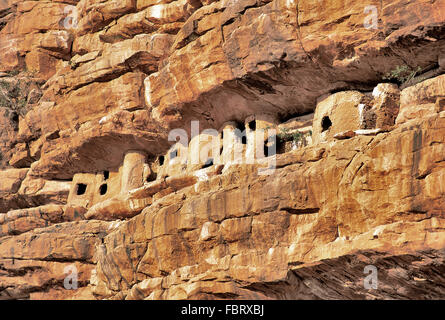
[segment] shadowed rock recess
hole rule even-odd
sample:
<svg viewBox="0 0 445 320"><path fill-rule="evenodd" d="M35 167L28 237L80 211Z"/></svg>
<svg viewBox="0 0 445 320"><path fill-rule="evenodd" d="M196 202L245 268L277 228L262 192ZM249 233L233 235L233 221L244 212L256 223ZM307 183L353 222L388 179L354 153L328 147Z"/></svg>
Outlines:
<svg viewBox="0 0 445 320"><path fill-rule="evenodd" d="M445 1L431 0L53 0L38 1L0 0L0 299L445 299Z"/></svg>

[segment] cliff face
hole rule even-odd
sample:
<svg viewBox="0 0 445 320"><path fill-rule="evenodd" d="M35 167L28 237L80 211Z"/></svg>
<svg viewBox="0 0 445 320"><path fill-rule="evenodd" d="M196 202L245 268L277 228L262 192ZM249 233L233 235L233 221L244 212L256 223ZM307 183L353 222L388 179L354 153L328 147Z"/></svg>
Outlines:
<svg viewBox="0 0 445 320"><path fill-rule="evenodd" d="M445 1L415 0L352 1L304 0L106 0L34 1L0 0L0 223L0 299L234 299L302 299L445 298ZM375 288L366 286L367 270L375 270Z"/></svg>

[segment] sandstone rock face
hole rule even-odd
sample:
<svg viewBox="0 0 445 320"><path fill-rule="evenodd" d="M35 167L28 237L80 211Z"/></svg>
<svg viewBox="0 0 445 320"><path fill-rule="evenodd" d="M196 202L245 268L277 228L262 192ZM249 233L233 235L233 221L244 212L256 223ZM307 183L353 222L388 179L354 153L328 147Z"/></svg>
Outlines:
<svg viewBox="0 0 445 320"><path fill-rule="evenodd" d="M397 118L397 123L402 123L408 120L426 116L430 114L434 114L436 111L440 111L443 109L436 110L436 101L438 105L441 101L439 100L444 98L445 84L445 75L444 75L430 79L411 87L405 89L401 92L400 103L400 112Z"/></svg>
<svg viewBox="0 0 445 320"><path fill-rule="evenodd" d="M361 272L360 267L390 256L397 260L401 252L415 252L444 247L439 225L443 222L443 188L431 189L432 185L443 185L444 167L436 162L443 158L442 148L436 149L431 143L443 128L444 118L437 116L404 126L390 133L371 137L357 137L353 139L299 150L278 157L276 173L266 178L257 177L256 170L243 173L244 167L211 179L204 185L167 196L149 207L105 238L106 254L97 266L99 280L96 293L109 297L125 290L136 291L143 284L140 279L151 278L163 278L161 286L145 289L141 298L190 298L234 296L241 298L260 297L278 298L343 297L340 293L326 291L322 294L314 287L297 280L300 274L313 274L319 268L344 265L340 257L354 257L353 265ZM400 298L409 296L411 290L416 291L415 284L402 283L392 289L390 296ZM350 283L343 293L351 298L368 298L368 293L359 288L361 283ZM121 262L115 262L123 248L131 248L131 257ZM218 277L210 288L204 287L207 277ZM242 174L248 178L241 186L233 177ZM400 274L394 265L385 271L390 282L390 273ZM443 294L439 291L430 295L436 298ZM330 262L319 262L321 256ZM340 284L344 275L338 275ZM295 290L302 285L305 290ZM411 269L409 263L403 267ZM333 197L338 201L329 201Z"/></svg>
<svg viewBox="0 0 445 320"><path fill-rule="evenodd" d="M30 1L0 1L0 299L422 299L444 299L445 229L445 7L444 1L406 0L367 1L220 0ZM378 287L370 289L363 284L368 269L377 270Z"/></svg>
<svg viewBox="0 0 445 320"><path fill-rule="evenodd" d="M11 143L14 139L16 135L15 130L16 126L14 122L14 118L18 120L18 115L11 113L9 109L5 108L0 108L0 125L2 129L0 136L0 155L1 153L0 160L1 166L4 167L8 164L9 160L9 154L11 147Z"/></svg>

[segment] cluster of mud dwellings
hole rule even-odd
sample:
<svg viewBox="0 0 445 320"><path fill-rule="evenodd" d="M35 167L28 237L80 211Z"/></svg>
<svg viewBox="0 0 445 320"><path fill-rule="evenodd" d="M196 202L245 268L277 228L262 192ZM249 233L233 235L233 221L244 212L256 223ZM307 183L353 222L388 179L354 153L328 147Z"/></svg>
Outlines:
<svg viewBox="0 0 445 320"><path fill-rule="evenodd" d="M176 142L166 154L150 160L143 150L129 151L125 154L121 167L113 171L101 171L96 174L79 173L74 176L68 200L69 205L89 208L104 201L142 187L148 183L164 180L169 177L198 175L203 172L208 176L220 173L232 164L252 164L252 159L266 158L282 153L288 152L311 144L346 138L358 134L364 134L394 125L399 109L399 91L397 86L389 84L381 84L371 93L366 94L356 91L338 92L319 99L314 113L292 117L286 121L282 121L274 114L258 114L248 117L242 125L234 121L226 122L219 131L204 131L193 137L189 143Z"/></svg>

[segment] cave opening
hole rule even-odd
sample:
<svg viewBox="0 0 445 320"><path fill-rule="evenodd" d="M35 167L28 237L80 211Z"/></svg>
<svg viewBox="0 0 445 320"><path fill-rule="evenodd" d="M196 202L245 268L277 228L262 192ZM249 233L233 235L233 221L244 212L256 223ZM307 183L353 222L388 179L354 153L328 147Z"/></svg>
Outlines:
<svg viewBox="0 0 445 320"><path fill-rule="evenodd" d="M156 180L157 178L157 174L155 172L151 172L151 174L147 177L146 182L151 182Z"/></svg>
<svg viewBox="0 0 445 320"><path fill-rule="evenodd" d="M244 129L242 124L237 122L237 124L234 133L238 140L239 142L240 140L242 144L245 145L247 144L247 137L246 130Z"/></svg>
<svg viewBox="0 0 445 320"><path fill-rule="evenodd" d="M12 121L14 122L18 122L19 120L19 115L18 114L14 112L12 116Z"/></svg>
<svg viewBox="0 0 445 320"><path fill-rule="evenodd" d="M103 172L104 180L108 180L109 178L109 171L106 170Z"/></svg>
<svg viewBox="0 0 445 320"><path fill-rule="evenodd" d="M160 155L162 156L159 156L158 161L159 159L159 164L161 167L164 163L164 158L165 160L164 156Z"/></svg>
<svg viewBox="0 0 445 320"><path fill-rule="evenodd" d="M253 131L257 130L256 129L256 121L254 120L250 121L248 124L248 128Z"/></svg>

